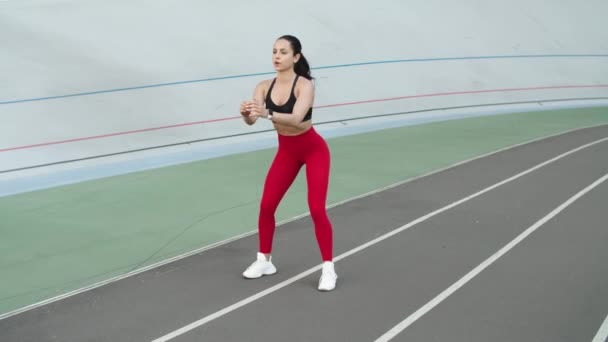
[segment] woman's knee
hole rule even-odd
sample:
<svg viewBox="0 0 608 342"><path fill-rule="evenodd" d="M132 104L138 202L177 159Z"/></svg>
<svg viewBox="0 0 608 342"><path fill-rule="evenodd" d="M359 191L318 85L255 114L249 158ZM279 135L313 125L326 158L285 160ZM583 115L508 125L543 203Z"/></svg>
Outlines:
<svg viewBox="0 0 608 342"><path fill-rule="evenodd" d="M272 201L263 199L262 200L260 204L260 214L263 215L274 215L277 209L278 205L279 204L274 202L276 201Z"/></svg>
<svg viewBox="0 0 608 342"><path fill-rule="evenodd" d="M312 205L308 208L310 209L310 213L314 221L318 221L322 220L323 221L327 220L327 214L325 206L321 205Z"/></svg>

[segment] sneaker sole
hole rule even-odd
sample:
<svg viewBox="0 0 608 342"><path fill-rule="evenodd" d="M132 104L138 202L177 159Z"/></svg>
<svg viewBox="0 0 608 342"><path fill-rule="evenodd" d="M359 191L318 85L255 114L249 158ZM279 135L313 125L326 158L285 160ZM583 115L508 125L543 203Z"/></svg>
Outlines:
<svg viewBox="0 0 608 342"><path fill-rule="evenodd" d="M262 273L260 276L256 277L248 277L244 275L243 274L243 278L248 279L257 279L263 277L261 276L272 275L278 272L277 271L276 269L270 272Z"/></svg>
<svg viewBox="0 0 608 342"><path fill-rule="evenodd" d="M334 288L328 289L318 289L318 291L323 292L327 292L331 291L335 289L335 286Z"/></svg>
<svg viewBox="0 0 608 342"><path fill-rule="evenodd" d="M335 284L334 285L332 288L321 288L317 287L318 291L323 292L327 292L331 291L335 289L337 285ZM336 279L336 283L337 283L337 277Z"/></svg>

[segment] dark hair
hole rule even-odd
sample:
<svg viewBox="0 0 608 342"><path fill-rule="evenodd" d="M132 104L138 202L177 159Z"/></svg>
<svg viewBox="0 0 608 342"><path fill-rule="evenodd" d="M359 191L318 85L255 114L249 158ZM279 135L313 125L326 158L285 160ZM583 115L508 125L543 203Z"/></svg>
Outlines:
<svg viewBox="0 0 608 342"><path fill-rule="evenodd" d="M277 40L282 39L287 40L290 44L295 56L296 54L300 54L300 57L298 61L294 66L295 73L310 80L314 79L311 75L309 63L308 62L302 53L302 47L299 39L294 36L290 35L285 35L278 38Z"/></svg>

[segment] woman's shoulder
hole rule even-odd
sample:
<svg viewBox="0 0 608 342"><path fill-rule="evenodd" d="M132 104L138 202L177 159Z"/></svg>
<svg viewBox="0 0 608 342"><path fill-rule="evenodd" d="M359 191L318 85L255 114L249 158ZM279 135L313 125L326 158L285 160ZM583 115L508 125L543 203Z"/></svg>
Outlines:
<svg viewBox="0 0 608 342"><path fill-rule="evenodd" d="M297 85L312 86L314 85L313 81L303 76L299 76L297 81Z"/></svg>
<svg viewBox="0 0 608 342"><path fill-rule="evenodd" d="M313 81L308 79L305 77L300 76L297 80L296 87L297 90L306 89L314 89L314 83Z"/></svg>
<svg viewBox="0 0 608 342"><path fill-rule="evenodd" d="M272 79L267 79L269 80L263 80L259 82L258 83L255 88L255 93L257 94L261 94L264 98L266 97L272 81Z"/></svg>
<svg viewBox="0 0 608 342"><path fill-rule="evenodd" d="M272 83L273 79L267 79L259 82L256 86L257 87L265 89L267 89L269 88L271 83Z"/></svg>

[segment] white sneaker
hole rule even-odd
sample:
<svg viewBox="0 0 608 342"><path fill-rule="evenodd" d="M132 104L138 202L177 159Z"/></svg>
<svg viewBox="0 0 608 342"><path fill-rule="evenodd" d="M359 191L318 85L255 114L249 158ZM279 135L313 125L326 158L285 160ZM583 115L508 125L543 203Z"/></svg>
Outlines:
<svg viewBox="0 0 608 342"><path fill-rule="evenodd" d="M323 291L330 291L334 289L336 285L336 281L338 277L335 271L334 267L334 263L330 261L325 261L322 266L322 274L319 280L318 290Z"/></svg>
<svg viewBox="0 0 608 342"><path fill-rule="evenodd" d="M244 271L243 276L250 279L258 278L264 275L269 275L273 274L277 272L277 270L271 261L271 256L268 261L263 253L257 252L257 260L254 262Z"/></svg>

